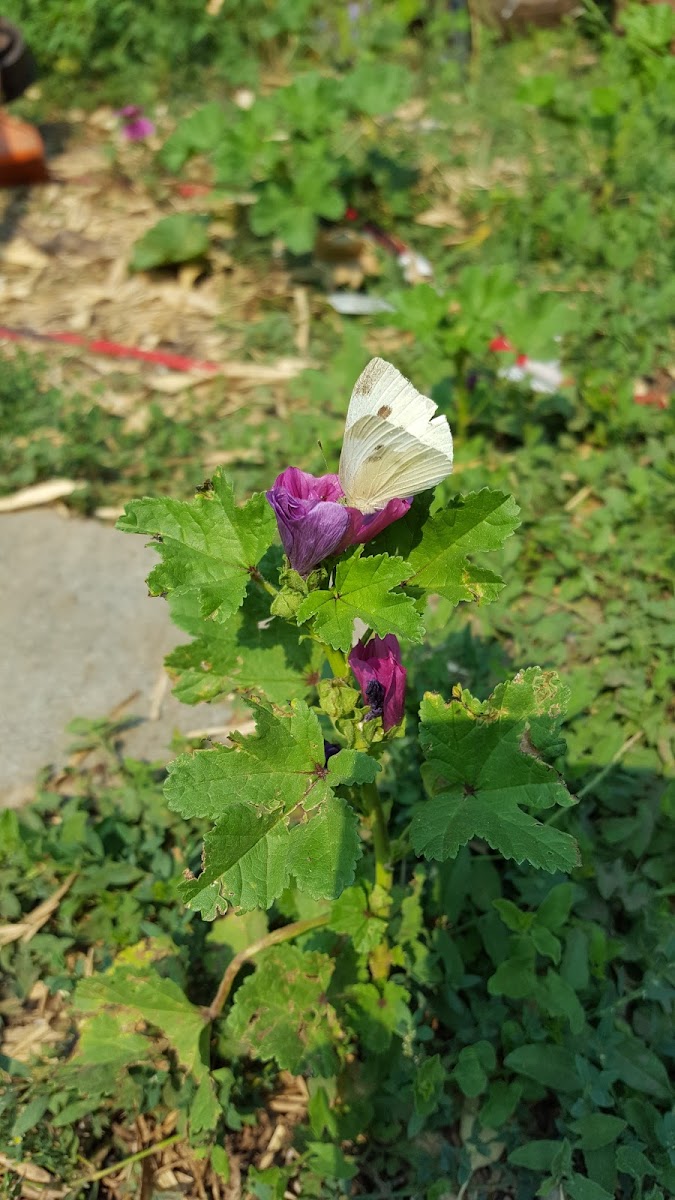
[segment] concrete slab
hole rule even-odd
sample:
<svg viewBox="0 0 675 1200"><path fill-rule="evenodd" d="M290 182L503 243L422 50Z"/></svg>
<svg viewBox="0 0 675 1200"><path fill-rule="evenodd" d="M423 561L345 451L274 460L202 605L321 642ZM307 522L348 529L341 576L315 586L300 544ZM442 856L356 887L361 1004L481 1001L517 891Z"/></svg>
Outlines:
<svg viewBox="0 0 675 1200"><path fill-rule="evenodd" d="M141 758L169 760L172 733L226 725L231 711L228 704L184 706L171 695L162 659L172 647L188 638L171 624L165 601L148 598L145 578L157 558L140 537L125 535L96 521L67 518L55 511L45 509L0 516L0 804L19 804L30 797L36 772L47 764L63 765L71 739L64 728L74 717L103 718L135 692L139 693L124 713L142 718L124 737L126 752Z"/></svg>

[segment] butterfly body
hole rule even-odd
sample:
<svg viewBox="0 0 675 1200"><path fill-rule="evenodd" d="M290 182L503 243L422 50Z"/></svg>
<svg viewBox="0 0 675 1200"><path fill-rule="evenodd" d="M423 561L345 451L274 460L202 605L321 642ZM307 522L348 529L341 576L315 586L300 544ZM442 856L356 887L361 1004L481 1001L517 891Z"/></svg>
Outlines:
<svg viewBox="0 0 675 1200"><path fill-rule="evenodd" d="M420 394L404 376L383 359L375 358L368 364L355 384L348 411L339 471L339 478L348 504L367 514L382 510L391 499L411 496L434 486L451 473L453 454L452 437L446 418L434 415L438 407L431 399Z"/></svg>

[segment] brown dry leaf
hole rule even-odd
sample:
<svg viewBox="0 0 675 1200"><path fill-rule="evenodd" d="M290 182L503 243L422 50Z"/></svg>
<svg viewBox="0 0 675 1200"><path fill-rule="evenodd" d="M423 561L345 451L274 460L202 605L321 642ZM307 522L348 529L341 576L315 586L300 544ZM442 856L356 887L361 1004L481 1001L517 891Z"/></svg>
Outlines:
<svg viewBox="0 0 675 1200"><path fill-rule="evenodd" d="M207 382L212 382L215 376L215 372L201 373L185 373L154 375L144 381L145 386L150 390L157 391L169 395L174 395Z"/></svg>
<svg viewBox="0 0 675 1200"><path fill-rule="evenodd" d="M9 513L35 507L46 505L69 496L75 491L84 486L84 482L65 479L53 479L29 486L9 495L0 498L0 513Z"/></svg>
<svg viewBox="0 0 675 1200"><path fill-rule="evenodd" d="M26 915L22 921L0 926L0 945L5 945L20 939L24 944L31 940L39 930L49 919L58 906L61 899L73 884L77 874L72 872L52 895Z"/></svg>
<svg viewBox="0 0 675 1200"><path fill-rule="evenodd" d="M449 226L464 230L466 226L466 221L459 206L450 201L445 201L438 204L418 215L415 219L417 224L433 228L444 228Z"/></svg>
<svg viewBox="0 0 675 1200"><path fill-rule="evenodd" d="M2 252L2 266L9 266L32 269L40 271L49 263L49 256L25 238L18 236L10 241Z"/></svg>

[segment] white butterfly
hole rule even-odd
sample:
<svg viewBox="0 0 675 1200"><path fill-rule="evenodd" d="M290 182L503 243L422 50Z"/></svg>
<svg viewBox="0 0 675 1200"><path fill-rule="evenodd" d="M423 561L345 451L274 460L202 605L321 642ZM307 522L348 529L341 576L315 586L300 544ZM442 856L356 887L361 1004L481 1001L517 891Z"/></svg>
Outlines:
<svg viewBox="0 0 675 1200"><path fill-rule="evenodd" d="M393 498L406 498L432 487L442 481L452 471L453 453L452 435L445 416L433 417L438 407L432 400L418 393L409 381L391 364L379 358L373 358L355 383L349 406L339 468L339 479L348 504L367 514L380 510Z"/></svg>

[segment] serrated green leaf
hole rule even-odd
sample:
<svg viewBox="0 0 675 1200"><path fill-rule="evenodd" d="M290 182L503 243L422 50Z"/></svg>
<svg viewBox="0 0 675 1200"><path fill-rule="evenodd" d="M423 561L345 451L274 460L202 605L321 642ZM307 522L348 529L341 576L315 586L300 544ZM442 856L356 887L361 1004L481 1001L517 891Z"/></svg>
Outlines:
<svg viewBox="0 0 675 1200"><path fill-rule="evenodd" d="M331 789L356 770L362 773L361 757L345 750L336 756L352 754L332 772L324 766L323 734L317 717L303 701L294 702L289 710L273 710L251 700L257 723L257 733L237 740L233 748L219 747L179 757L170 767L165 789L169 806L185 816L203 815L217 822L204 839L204 868L199 878L185 881L180 888L185 903L212 918L218 909L233 903L242 909L271 906L294 874L300 889L317 899L334 899L353 878L355 863L361 852L357 817L345 800L337 798Z"/></svg>
<svg viewBox="0 0 675 1200"><path fill-rule="evenodd" d="M368 954L384 939L388 922L370 910L370 898L365 886L360 884L345 890L332 906L329 927L338 933L349 936L356 952L360 954Z"/></svg>
<svg viewBox="0 0 675 1200"><path fill-rule="evenodd" d="M247 600L246 609L239 612L226 625L212 620L200 622L199 635L190 643L179 646L164 659L167 670L177 681L172 691L182 703L193 704L212 701L221 696L244 691L259 692L272 701L280 704L306 695L315 684L318 676L318 648L308 640L303 640L285 623L277 619L261 625L256 613L250 613Z"/></svg>
<svg viewBox="0 0 675 1200"><path fill-rule="evenodd" d="M354 879L355 865L362 852L356 813L343 798L328 796L304 823L294 826L291 831L288 860L289 873L294 876L299 888L314 899L333 899L339 896Z"/></svg>
<svg viewBox="0 0 675 1200"><path fill-rule="evenodd" d="M469 562L469 555L498 549L519 525L519 509L512 497L489 489L478 492L455 498L450 505L424 522L419 537L405 554L413 570L406 581L410 585L443 596L453 604L472 600L493 601L505 585L500 577Z"/></svg>
<svg viewBox="0 0 675 1200"><path fill-rule="evenodd" d="M424 629L413 598L395 590L410 574L409 565L402 560L384 555L364 557L360 546L349 558L338 563L334 586L312 592L304 599L297 612L298 624L302 624L313 618L315 631L332 647L346 652L351 648L354 618L359 617L380 636L392 633L402 638L418 642L422 640Z"/></svg>
<svg viewBox="0 0 675 1200"><path fill-rule="evenodd" d="M539 717L546 702L557 720L559 709L554 675L534 668L519 674L510 684L499 687L488 701L478 706L466 692L447 704L441 697L427 692L421 704L421 743L438 793L415 809L411 832L414 849L419 854L442 861L455 856L461 846L477 836L505 856L550 871L571 871L580 858L574 838L536 820L526 808L542 809L571 802L565 787L553 770L527 751L527 709Z"/></svg>
<svg viewBox="0 0 675 1200"><path fill-rule="evenodd" d="M81 980L76 989L74 997L75 1007L83 1011L117 1010L135 1015L160 1031L172 1047L180 1064L199 1082L208 1076L208 1041L204 1019L200 1010L192 1005L176 982L169 978L162 977L151 967L145 963L141 966L115 965L104 974Z"/></svg>
<svg viewBox="0 0 675 1200"><path fill-rule="evenodd" d="M267 1061L273 1058L279 1067L295 1074L306 1073L327 1077L335 1073L338 1063L336 1047L340 1032L336 1016L325 996L335 964L327 955L317 952L304 952L295 946L283 945L271 948L258 957L254 974L245 980L238 989L227 1020L227 1033L242 1042L252 1056Z"/></svg>
<svg viewBox="0 0 675 1200"><path fill-rule="evenodd" d="M380 764L372 757L362 752L349 749L342 749L328 760L328 779L331 785L335 787L341 784L348 785L353 785L373 782L381 769Z"/></svg>
<svg viewBox="0 0 675 1200"><path fill-rule="evenodd" d="M256 494L242 507L235 506L232 486L221 472L215 472L212 489L189 502L163 498L146 498L129 502L116 527L125 532L148 534L160 539L153 544L163 561L152 570L147 582L152 595L173 594L179 599L194 599L201 617L225 621L237 612L244 598L251 568L257 564L273 541L276 525L273 513L263 493Z"/></svg>

